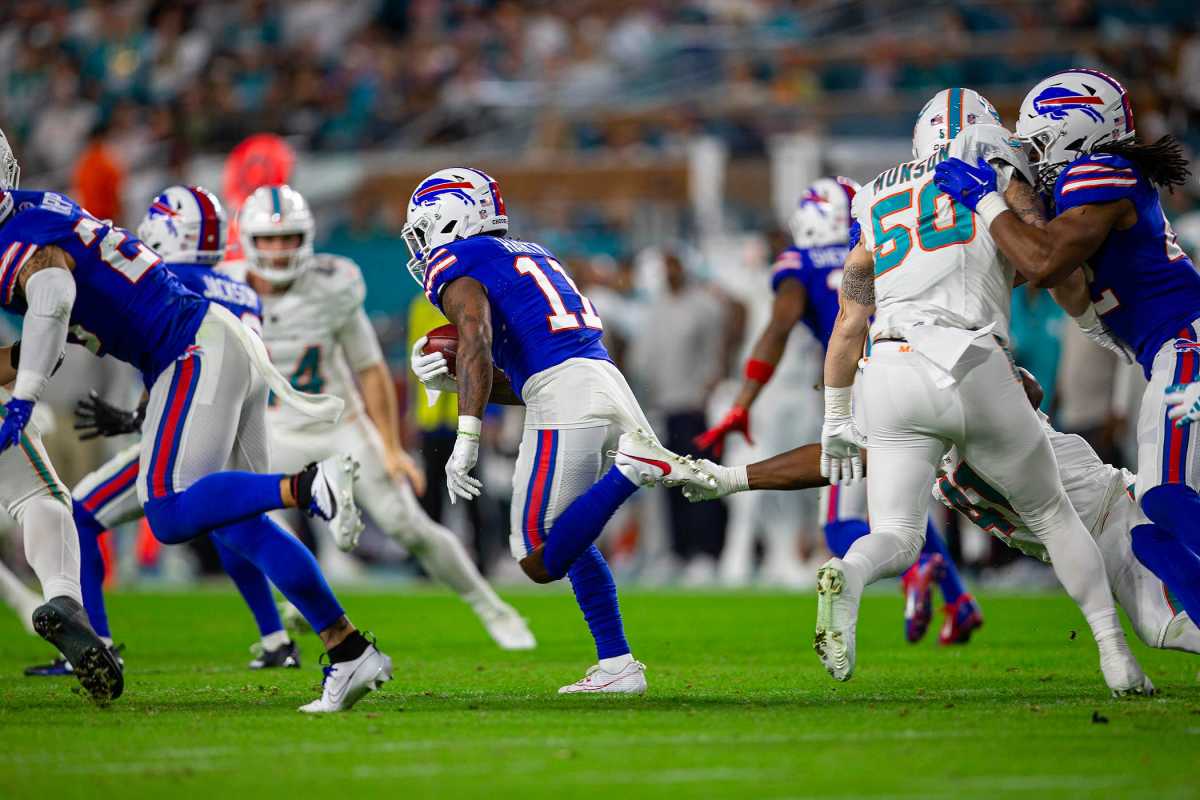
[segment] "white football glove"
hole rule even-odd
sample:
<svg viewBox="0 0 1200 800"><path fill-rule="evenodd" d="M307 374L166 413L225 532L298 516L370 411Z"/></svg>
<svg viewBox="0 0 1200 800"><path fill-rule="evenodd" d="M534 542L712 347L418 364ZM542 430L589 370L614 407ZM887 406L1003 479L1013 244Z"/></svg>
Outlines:
<svg viewBox="0 0 1200 800"><path fill-rule="evenodd" d="M478 458L481 422L477 417L459 416L459 430L452 453L445 466L448 493L452 505L459 498L469 501L481 495L482 482L468 473L476 466Z"/></svg>
<svg viewBox="0 0 1200 800"><path fill-rule="evenodd" d="M1168 407L1168 415L1170 419L1175 420L1175 426L1181 428L1200 420L1200 381L1184 385L1178 384L1168 386L1165 391L1164 401Z"/></svg>
<svg viewBox="0 0 1200 800"><path fill-rule="evenodd" d="M727 467L705 459L698 459L699 470L715 481L715 485L700 481L691 481L682 485L682 493L689 501L695 503L718 499L733 493L748 490L748 484L746 466Z"/></svg>
<svg viewBox="0 0 1200 800"><path fill-rule="evenodd" d="M850 409L850 388L838 389L826 387L825 420L822 427L820 473L833 484L850 484L861 480L864 476L860 448L866 445L866 439L855 426Z"/></svg>
<svg viewBox="0 0 1200 800"><path fill-rule="evenodd" d="M427 397L427 403L430 407L437 402L441 392L457 393L457 382L449 373L448 363L444 355L440 352L425 354L421 351L427 342L427 337L423 336L415 342L410 359L410 368L425 388Z"/></svg>
<svg viewBox="0 0 1200 800"><path fill-rule="evenodd" d="M1117 354L1124 363L1132 365L1135 361L1135 355L1132 349L1118 339L1099 317L1094 306L1090 306L1082 315L1073 318L1085 336L1101 346Z"/></svg>

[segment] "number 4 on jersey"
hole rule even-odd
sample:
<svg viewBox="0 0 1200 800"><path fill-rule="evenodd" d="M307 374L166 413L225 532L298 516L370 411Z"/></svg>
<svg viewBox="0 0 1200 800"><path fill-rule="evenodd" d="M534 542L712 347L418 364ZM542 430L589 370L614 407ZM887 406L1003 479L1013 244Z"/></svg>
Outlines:
<svg viewBox="0 0 1200 800"><path fill-rule="evenodd" d="M518 273L532 277L549 304L551 313L546 317L552 333L585 327L603 331L603 323L589 300L581 294L573 280L556 260L549 258L543 258L550 269L562 276L571 291L580 298L582 309L578 314L568 311L559 290L555 287L551 275L547 274L546 269L531 256L519 256L515 259L514 266Z"/></svg>

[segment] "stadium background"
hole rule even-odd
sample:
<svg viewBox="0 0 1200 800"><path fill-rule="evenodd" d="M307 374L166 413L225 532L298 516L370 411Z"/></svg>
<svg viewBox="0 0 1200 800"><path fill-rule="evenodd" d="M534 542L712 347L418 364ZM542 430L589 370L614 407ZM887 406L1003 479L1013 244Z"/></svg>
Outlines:
<svg viewBox="0 0 1200 800"><path fill-rule="evenodd" d="M908 154L912 121L925 99L944 86L965 85L987 94L1009 122L1028 87L1057 68L1090 65L1117 75L1131 91L1139 132L1148 140L1172 131L1195 153L1200 149L1200 14L1193 3L1136 1L858 2L735 0L516 2L410 0L181 2L17 2L0 12L0 121L23 164L23 186L67 191L95 214L134 228L149 198L170 182L195 182L221 191L226 155L246 135L280 133L297 154L293 182L316 206L319 247L358 260L369 283L367 306L383 339L405 402L406 442L437 474L453 440L453 401L428 408L406 369L409 342L439 322L403 269L408 256L399 234L410 190L423 175L446 164L478 165L500 180L518 236L543 242L564 259L607 323L611 346L660 431L686 432L704 412L711 418L727 409L745 350L766 317L771 256L786 243L786 218L808 180L835 172L863 181ZM815 496L738 497L721 513L696 516L658 492L645 494L614 522L604 541L624 581L656 585L807 585L822 548ZM1129 413L1141 377L1077 335L1045 293L1015 292L1014 343L1017 356L1050 389L1045 406L1061 428L1086 435L1111 461L1127 465L1131 451ZM465 536L487 574L501 582L516 578L505 548L509 480L521 413L497 411L490 419L482 470L488 494L467 513L430 492L430 508ZM819 349L798 328L781 371L752 414L757 447L733 444L725 457L740 461L815 439L820 426ZM44 404L58 423L47 443L68 484L101 462L115 442L79 444L71 429L71 408L90 387L132 406L140 387L130 373L75 349ZM119 530L112 543L115 584L181 582L214 570L216 562L201 548L156 549L143 531ZM946 522L976 585L1042 585L1050 573L951 519ZM335 580L406 580L416 575L397 544L369 534L353 559L315 538L324 567ZM1188 252L1200 251L1200 182L1164 200ZM4 561L24 571L18 537L4 539ZM663 349L674 338L679 358Z"/></svg>

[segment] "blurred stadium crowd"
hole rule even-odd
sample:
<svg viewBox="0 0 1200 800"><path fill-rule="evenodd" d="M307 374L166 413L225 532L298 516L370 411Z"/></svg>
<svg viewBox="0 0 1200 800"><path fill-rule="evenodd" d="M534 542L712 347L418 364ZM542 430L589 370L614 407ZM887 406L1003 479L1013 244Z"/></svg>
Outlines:
<svg viewBox="0 0 1200 800"><path fill-rule="evenodd" d="M763 187L774 136L802 130L843 147L905 154L915 112L930 94L946 86L968 85L988 95L1008 118L1032 83L1062 66L1099 66L1121 77L1134 94L1139 130L1150 140L1169 130L1200 152L1200 10L1189 0L1004 0L837 2L830 0L359 0L125 0L16 1L0 17L0 119L24 165L24 185L68 190L96 215L134 225L151 190L204 173L196 164L223 155L248 134L266 130L284 135L305 163L379 155L383 164L476 157L507 187L516 233L547 244L564 258L604 318L612 349L669 446L682 450L727 406L737 367L767 313L770 256L788 243ZM739 495L726 507L690 507L677 496L648 493L615 522L607 541L616 565L650 582L804 584L822 547L815 496ZM1126 465L1133 448L1127 410L1142 378L1076 334L1046 294L1018 289L1014 307L1015 355L1048 387L1046 406L1062 429L1085 434L1109 460ZM409 384L405 361L410 341L442 322L401 270L407 254L399 237L411 170L400 166L391 184L365 175L318 199L320 246L361 261L371 292L368 303L393 359L398 385ZM820 347L797 329L785 364L753 415L756 445L734 445L726 459L753 458L818 438ZM507 571L505 498L520 431L520 413L497 410L489 427L482 502L452 509L435 481L424 499L431 514L466 532L484 569ZM653 205L634 203L620 193L636 171L675 163L686 178L688 153L698 140L715 141L732 164L723 247L702 246L686 188L660 190ZM129 378L75 354L48 399L58 421L53 457L68 483L98 463L103 447L78 445L69 427L72 404L94 385L118 397ZM407 390L408 439L436 479L453 443L453 398L428 407L420 388ZM951 538L992 581L1041 574L965 525ZM360 575L364 562L397 565L404 555L386 538L367 536L358 559L349 559L318 542L334 578ZM1193 255L1200 249L1200 185L1166 199L1180 238ZM515 197L497 158L524 177ZM126 573L155 563L158 555L139 552ZM546 189L539 168L561 179ZM827 156L823 170L847 163Z"/></svg>

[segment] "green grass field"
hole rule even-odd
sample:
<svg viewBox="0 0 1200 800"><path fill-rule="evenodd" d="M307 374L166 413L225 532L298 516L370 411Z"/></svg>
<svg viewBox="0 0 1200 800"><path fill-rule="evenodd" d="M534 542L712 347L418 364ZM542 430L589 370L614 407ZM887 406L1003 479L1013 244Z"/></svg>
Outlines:
<svg viewBox="0 0 1200 800"><path fill-rule="evenodd" d="M465 607L446 593L344 594L353 619L373 630L396 663L396 679L346 715L311 718L295 711L318 692L317 639L304 637L304 669L254 674L244 668L254 635L248 615L231 593L214 591L182 594L115 594L110 605L118 638L128 644L126 695L106 709L80 699L73 679L27 679L19 669L48 655L43 643L24 634L10 615L0 619L0 782L0 797L178 798L307 797L604 797L903 798L1200 797L1200 659L1184 654L1136 649L1162 694L1154 699L1108 700L1091 643L1078 613L1064 597L984 597L987 623L970 647L908 646L901 638L899 595L868 596L860 623L858 672L851 682L837 685L827 677L810 648L815 602L809 595L626 592L623 605L634 651L647 665L651 692L644 697L556 697L555 688L580 677L595 655L572 599L565 593L535 592L511 598L531 620L542 646L530 655L494 650Z"/></svg>

